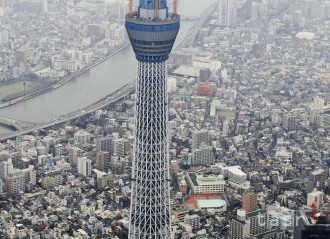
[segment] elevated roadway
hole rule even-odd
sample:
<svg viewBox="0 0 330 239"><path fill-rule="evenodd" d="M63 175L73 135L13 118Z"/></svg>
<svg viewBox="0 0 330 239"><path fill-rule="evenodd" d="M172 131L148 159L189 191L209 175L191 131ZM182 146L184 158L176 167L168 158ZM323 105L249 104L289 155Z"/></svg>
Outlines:
<svg viewBox="0 0 330 239"><path fill-rule="evenodd" d="M4 135L0 135L0 141L4 141L15 138L18 136L34 132L35 131L51 127L83 116L92 113L97 110L103 108L108 105L117 102L117 101L126 97L130 94L134 92L135 88L135 83L130 84L125 86L113 94L81 110L76 111L57 118L45 123L36 124L30 127L23 128L16 124L17 131ZM12 119L5 118L7 123L12 122L17 122ZM3 117L0 117L0 121L1 119Z"/></svg>
<svg viewBox="0 0 330 239"><path fill-rule="evenodd" d="M189 32L186 38L182 41L176 46L175 51L176 51L182 48L191 46L197 35L199 31L203 26L211 15L217 8L218 3L214 2L216 3L212 3L203 13L192 27Z"/></svg>

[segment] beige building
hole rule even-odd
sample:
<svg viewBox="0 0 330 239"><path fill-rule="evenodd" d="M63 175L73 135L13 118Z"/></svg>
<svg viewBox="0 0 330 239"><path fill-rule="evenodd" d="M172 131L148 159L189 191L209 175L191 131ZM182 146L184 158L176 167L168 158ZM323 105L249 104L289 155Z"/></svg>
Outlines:
<svg viewBox="0 0 330 239"><path fill-rule="evenodd" d="M220 193L224 193L225 180L224 179L223 175L210 175L206 176L193 173L187 173L186 176L187 182L192 191L193 194L205 194Z"/></svg>
<svg viewBox="0 0 330 239"><path fill-rule="evenodd" d="M257 194L253 192L246 192L243 194L242 201L242 208L248 213L254 211L255 211L259 208L258 205Z"/></svg>
<svg viewBox="0 0 330 239"><path fill-rule="evenodd" d="M56 186L62 185L64 179L61 173L61 170L57 169L50 171L43 173L42 182L42 186L45 190L46 189Z"/></svg>
<svg viewBox="0 0 330 239"><path fill-rule="evenodd" d="M6 181L7 190L8 194L12 195L14 194L18 194L25 191L26 181L26 174L24 171L20 170L15 170L7 176Z"/></svg>

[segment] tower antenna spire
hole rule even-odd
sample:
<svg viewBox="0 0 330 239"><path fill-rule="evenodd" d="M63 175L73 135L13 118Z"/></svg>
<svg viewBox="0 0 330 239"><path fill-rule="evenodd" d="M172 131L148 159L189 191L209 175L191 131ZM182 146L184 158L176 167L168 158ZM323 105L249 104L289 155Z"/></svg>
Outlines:
<svg viewBox="0 0 330 239"><path fill-rule="evenodd" d="M129 16L132 17L133 15L133 0L129 0Z"/></svg>
<svg viewBox="0 0 330 239"><path fill-rule="evenodd" d="M173 4L174 6L174 15L177 15L177 0L174 0Z"/></svg>
<svg viewBox="0 0 330 239"><path fill-rule="evenodd" d="M159 0L155 0L155 18L158 19L159 17Z"/></svg>

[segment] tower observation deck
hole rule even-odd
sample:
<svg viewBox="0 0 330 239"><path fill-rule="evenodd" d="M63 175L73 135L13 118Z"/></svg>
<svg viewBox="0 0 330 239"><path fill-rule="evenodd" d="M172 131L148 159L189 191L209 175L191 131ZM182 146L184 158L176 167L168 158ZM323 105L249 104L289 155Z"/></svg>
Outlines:
<svg viewBox="0 0 330 239"><path fill-rule="evenodd" d="M130 1L130 12L126 17L126 27L138 64L138 74L136 88L135 117L135 137L133 151L132 184L132 190L130 214L129 239L171 239L170 203L170 182L168 148L168 100L166 76L166 63L173 46L180 27L180 18L176 13L170 14L167 5L166 0L140 0L137 12L132 12L132 0Z"/></svg>

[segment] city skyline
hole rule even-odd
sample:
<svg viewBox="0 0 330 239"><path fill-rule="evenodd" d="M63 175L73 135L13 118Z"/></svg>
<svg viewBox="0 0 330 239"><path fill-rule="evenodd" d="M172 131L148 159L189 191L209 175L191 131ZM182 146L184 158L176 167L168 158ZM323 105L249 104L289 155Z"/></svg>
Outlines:
<svg viewBox="0 0 330 239"><path fill-rule="evenodd" d="M328 238L330 221L330 67L329 58L330 0L135 0L130 2L125 0L0 0L0 238L65 239L105 238L122 239L145 238L188 239L298 239Z"/></svg>

